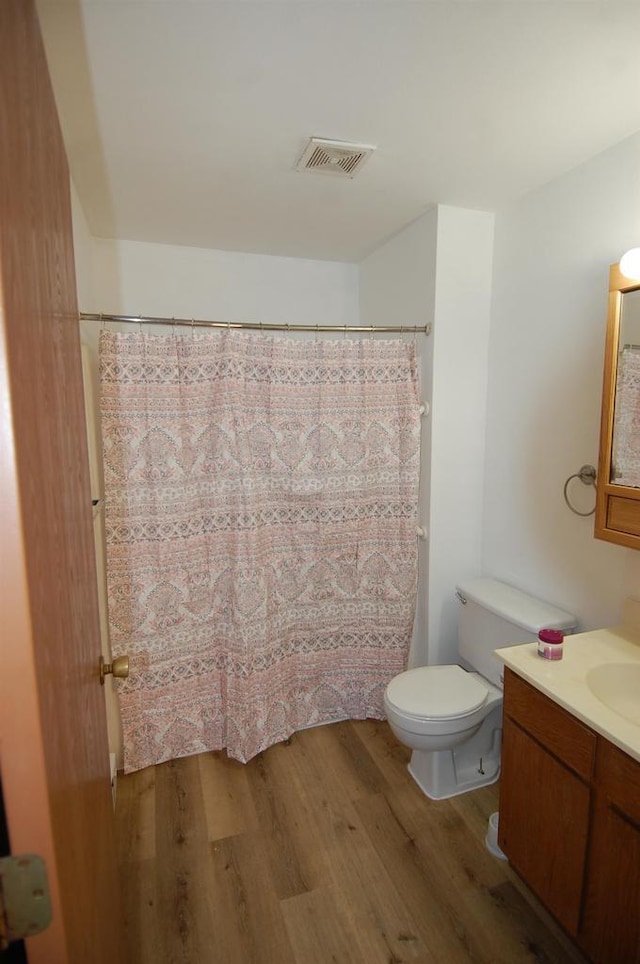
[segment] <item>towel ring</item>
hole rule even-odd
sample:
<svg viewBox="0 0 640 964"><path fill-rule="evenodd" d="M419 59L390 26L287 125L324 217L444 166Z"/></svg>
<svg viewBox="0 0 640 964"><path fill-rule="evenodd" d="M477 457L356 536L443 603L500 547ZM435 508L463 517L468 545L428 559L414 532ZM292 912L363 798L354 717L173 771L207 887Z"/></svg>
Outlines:
<svg viewBox="0 0 640 964"><path fill-rule="evenodd" d="M585 512L577 510L571 503L568 496L568 488L569 484L574 478L578 478L585 485L591 485L597 490L596 480L597 476L595 467L591 465L583 465L578 472L569 476L565 482L563 491L566 504L573 513L579 516L586 517L590 516L595 513L596 505L592 510Z"/></svg>

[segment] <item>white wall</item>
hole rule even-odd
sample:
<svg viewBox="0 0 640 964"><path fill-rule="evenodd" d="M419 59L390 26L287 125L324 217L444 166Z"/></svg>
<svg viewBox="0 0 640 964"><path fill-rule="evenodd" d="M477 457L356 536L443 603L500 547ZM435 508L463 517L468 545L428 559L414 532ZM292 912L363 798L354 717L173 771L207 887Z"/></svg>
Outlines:
<svg viewBox="0 0 640 964"><path fill-rule="evenodd" d="M457 579L480 573L481 553L482 480L484 471L484 436L493 234L493 215L441 206L419 218L360 264L360 302L362 324L421 325L430 320L434 325L431 337L419 337L422 398L430 403L431 413L423 419L421 469L420 520L429 532L428 541L419 543L419 592L410 665L455 661L457 653L457 604L454 596Z"/></svg>
<svg viewBox="0 0 640 964"><path fill-rule="evenodd" d="M433 322L435 301L435 279L437 228L437 210L433 209L410 225L360 263L360 316L362 325L422 326ZM429 542L420 540L418 544L419 554L419 581L416 616L409 665L423 665L426 661L429 549ZM428 529L431 450L431 422L427 415L422 421L420 496L420 521ZM430 403L432 394L433 336L418 335L416 340L420 374L421 398Z"/></svg>
<svg viewBox="0 0 640 964"><path fill-rule="evenodd" d="M483 570L576 613L584 630L619 622L624 595L640 592L640 553L593 539L593 519L574 516L564 504L563 488L566 478L586 462L597 466L600 405L607 303L608 266L640 241L640 133L625 141L523 199L496 218L494 288L490 342L483 542ZM580 509L592 508L593 493L574 480L569 491Z"/></svg>
<svg viewBox="0 0 640 964"><path fill-rule="evenodd" d="M459 603L454 595L457 582L481 574L481 552L487 374L491 296L494 217L490 213L440 206L438 212L436 278L435 292L430 511L427 658L428 664L456 662L457 656L457 620Z"/></svg>
<svg viewBox="0 0 640 964"><path fill-rule="evenodd" d="M358 319L358 268L351 264L257 255L127 241L93 240L94 305L85 309L108 313L120 313L250 322L354 325Z"/></svg>

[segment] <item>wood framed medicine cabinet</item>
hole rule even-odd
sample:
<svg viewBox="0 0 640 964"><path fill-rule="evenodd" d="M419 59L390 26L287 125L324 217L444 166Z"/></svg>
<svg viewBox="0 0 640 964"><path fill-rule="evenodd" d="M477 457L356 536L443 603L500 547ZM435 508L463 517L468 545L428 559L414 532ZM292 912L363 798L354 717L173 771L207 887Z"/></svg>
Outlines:
<svg viewBox="0 0 640 964"><path fill-rule="evenodd" d="M622 404L624 396L619 391L619 374L624 352L634 353L640 370L640 280L630 280L620 273L619 264L610 267L608 314L604 368L597 492L594 534L597 538L640 550L640 404L638 409L636 435L631 425L631 410L626 419L622 419ZM620 442L626 437L627 441L637 438L639 444L631 446L635 451L629 452L632 463L637 456L638 478L634 478L633 466L625 466L616 461L614 449L624 450L625 445ZM638 379L638 399L640 403L640 373Z"/></svg>

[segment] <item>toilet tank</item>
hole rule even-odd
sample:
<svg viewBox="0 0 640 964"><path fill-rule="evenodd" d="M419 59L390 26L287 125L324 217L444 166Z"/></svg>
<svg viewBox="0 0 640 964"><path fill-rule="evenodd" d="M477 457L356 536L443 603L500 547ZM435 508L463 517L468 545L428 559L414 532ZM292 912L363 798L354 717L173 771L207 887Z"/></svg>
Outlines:
<svg viewBox="0 0 640 964"><path fill-rule="evenodd" d="M456 594L459 600L458 625L458 640L460 661L465 668L474 670L496 685L502 688L501 677L503 666L493 655L493 650L505 646L536 641L539 630L546 627L560 629L567 633L573 632L577 624L575 616L497 580L486 578L480 578L462 582L458 585Z"/></svg>

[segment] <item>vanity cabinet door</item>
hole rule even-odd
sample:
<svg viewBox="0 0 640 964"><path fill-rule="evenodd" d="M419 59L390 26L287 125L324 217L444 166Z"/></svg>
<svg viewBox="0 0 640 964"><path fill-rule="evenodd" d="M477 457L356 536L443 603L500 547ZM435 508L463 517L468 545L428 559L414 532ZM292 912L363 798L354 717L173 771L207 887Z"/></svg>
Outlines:
<svg viewBox="0 0 640 964"><path fill-rule="evenodd" d="M560 761L553 756L509 717L505 716L503 732L503 775L500 794L499 844L513 867L571 936L577 936L580 913L588 831L590 794L589 787Z"/></svg>
<svg viewBox="0 0 640 964"><path fill-rule="evenodd" d="M595 801L592 819L587 881L580 944L595 964L640 964L640 764L601 738L598 742Z"/></svg>

